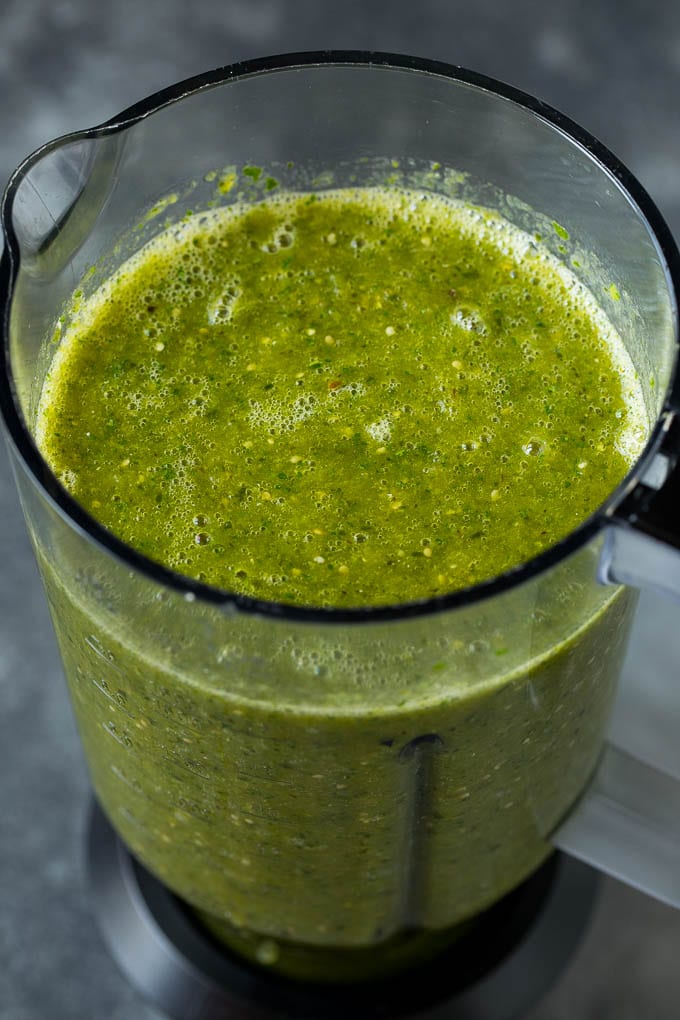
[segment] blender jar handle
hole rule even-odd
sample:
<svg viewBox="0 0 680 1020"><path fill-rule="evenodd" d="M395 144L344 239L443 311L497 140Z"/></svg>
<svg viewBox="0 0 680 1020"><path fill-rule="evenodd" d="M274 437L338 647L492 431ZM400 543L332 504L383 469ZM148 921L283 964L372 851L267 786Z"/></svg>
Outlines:
<svg viewBox="0 0 680 1020"><path fill-rule="evenodd" d="M622 584L654 591L680 603L680 413L669 412L663 421L664 433L659 449L640 481L617 507L606 531L599 567L599 579L605 583Z"/></svg>
<svg viewBox="0 0 680 1020"><path fill-rule="evenodd" d="M624 738L613 735L607 743L595 775L576 807L552 836L553 845L642 891L680 909L680 760L677 749L680 738L667 724L669 713L680 721L680 688L657 695L643 674L631 689L620 690L617 711L623 733L634 730L642 702L657 722L658 741L654 751L655 762L645 761L628 747ZM665 435L652 463L642 478L615 511L606 530L599 566L599 579L605 583L624 584L655 592L680 603L680 416L671 410L664 420Z"/></svg>

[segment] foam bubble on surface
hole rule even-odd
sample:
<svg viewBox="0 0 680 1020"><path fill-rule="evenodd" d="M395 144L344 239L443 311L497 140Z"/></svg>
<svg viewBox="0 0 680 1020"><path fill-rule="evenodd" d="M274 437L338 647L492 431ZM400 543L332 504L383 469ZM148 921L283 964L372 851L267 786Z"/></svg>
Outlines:
<svg viewBox="0 0 680 1020"><path fill-rule="evenodd" d="M377 421L366 425L366 431L376 442L383 443L388 442L391 437L391 420L389 416L385 416Z"/></svg>
<svg viewBox="0 0 680 1020"><path fill-rule="evenodd" d="M238 280L225 281L223 289L211 298L207 305L207 317L211 325L229 322L232 318L236 304L241 294L241 289Z"/></svg>

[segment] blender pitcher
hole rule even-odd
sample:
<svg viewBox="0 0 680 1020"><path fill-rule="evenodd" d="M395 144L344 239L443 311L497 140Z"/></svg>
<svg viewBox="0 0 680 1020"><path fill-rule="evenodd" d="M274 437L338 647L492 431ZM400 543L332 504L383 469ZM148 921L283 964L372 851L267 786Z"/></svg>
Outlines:
<svg viewBox="0 0 680 1020"><path fill-rule="evenodd" d="M265 966L299 978L346 979L385 973L429 955L532 873L557 846L675 905L680 905L680 782L605 740L607 726L639 586L680 596L677 510L680 391L677 380L679 255L657 209L631 175L594 138L540 102L485 77L447 65L391 55L341 53L283 56L224 68L160 92L101 126L44 145L15 172L4 197L4 304L0 400L15 477L53 618L75 713L98 800L132 853L191 908L219 939ZM69 318L109 275L160 230L203 208L266 197L266 181L283 190L382 185L420 188L495 210L549 247L590 290L622 337L642 383L650 434L642 456L606 502L565 539L527 563L467 590L406 605L324 610L258 601L188 579L128 548L80 507L52 473L34 443L36 402ZM242 167L265 168L244 178Z"/></svg>

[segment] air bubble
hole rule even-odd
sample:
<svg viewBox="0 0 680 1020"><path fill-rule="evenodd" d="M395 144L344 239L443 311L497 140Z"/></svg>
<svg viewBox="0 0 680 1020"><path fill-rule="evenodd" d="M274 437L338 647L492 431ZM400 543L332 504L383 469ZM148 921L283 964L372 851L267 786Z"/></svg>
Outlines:
<svg viewBox="0 0 680 1020"><path fill-rule="evenodd" d="M280 229L273 235L269 241L262 245L262 250L270 254L274 254L283 249L290 248L295 242L295 233L292 229Z"/></svg>
<svg viewBox="0 0 680 1020"><path fill-rule="evenodd" d="M468 332L474 332L486 336L487 328L481 316L478 311L466 306L461 306L452 313L450 317L451 321Z"/></svg>
<svg viewBox="0 0 680 1020"><path fill-rule="evenodd" d="M207 310L208 314L208 321L212 324L216 324L227 323L232 319L235 306L237 301L241 294L241 289L237 282L232 281L226 285L223 290L209 301Z"/></svg>

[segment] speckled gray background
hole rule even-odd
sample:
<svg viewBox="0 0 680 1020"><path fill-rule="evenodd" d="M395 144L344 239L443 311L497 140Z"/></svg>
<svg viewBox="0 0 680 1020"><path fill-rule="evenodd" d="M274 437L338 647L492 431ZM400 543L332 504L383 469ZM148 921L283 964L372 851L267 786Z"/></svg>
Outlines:
<svg viewBox="0 0 680 1020"><path fill-rule="evenodd" d="M4 183L15 164L33 148L56 135L103 120L150 91L207 68L273 52L327 48L379 49L411 53L470 66L541 96L597 134L638 175L680 237L680 6L666 0L565 0L552 4L535 0L390 0L344 0L336 5L318 0L197 0L191 5L173 0L0 0L0 182ZM103 948L89 913L82 873L82 831L87 782L43 598L14 493L4 450L0 454L0 1020L151 1020L155 1016L124 983ZM589 934L565 975L527 1020L675 1020L680 1014L680 914L607 880ZM626 682L643 675L650 684L676 686L680 649L680 610L646 596L642 602L625 671Z"/></svg>

